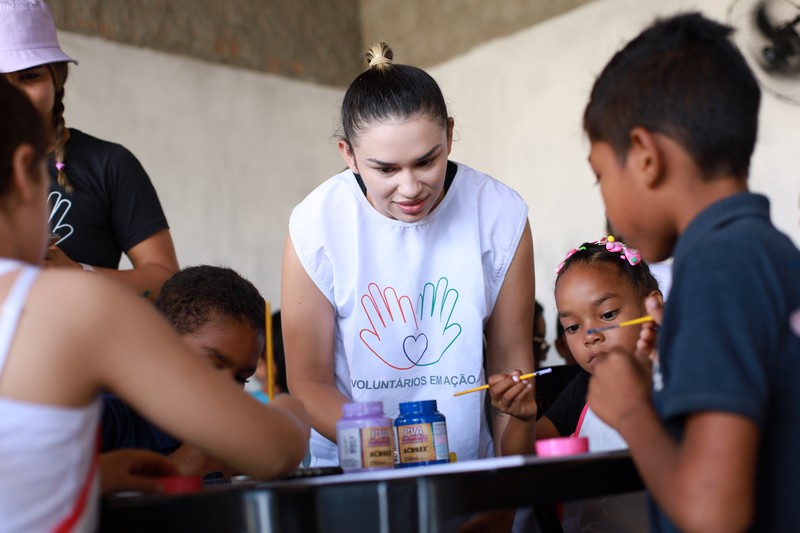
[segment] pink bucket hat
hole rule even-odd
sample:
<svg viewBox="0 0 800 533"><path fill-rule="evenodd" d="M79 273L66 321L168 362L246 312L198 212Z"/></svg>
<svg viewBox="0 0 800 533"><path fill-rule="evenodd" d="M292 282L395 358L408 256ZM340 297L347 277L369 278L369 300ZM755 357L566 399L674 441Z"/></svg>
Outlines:
<svg viewBox="0 0 800 533"><path fill-rule="evenodd" d="M57 62L79 63L62 51L57 38L56 28L49 9L42 0L1 0L0 5L0 73L8 73L23 70L37 66Z"/></svg>

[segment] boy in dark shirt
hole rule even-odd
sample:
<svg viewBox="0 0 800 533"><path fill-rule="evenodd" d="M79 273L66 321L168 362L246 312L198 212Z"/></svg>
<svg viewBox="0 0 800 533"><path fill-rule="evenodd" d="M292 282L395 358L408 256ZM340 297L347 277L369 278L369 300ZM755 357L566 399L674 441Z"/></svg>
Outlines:
<svg viewBox="0 0 800 533"><path fill-rule="evenodd" d="M211 364L243 385L254 372L265 345L265 301L253 285L231 269L211 266L188 267L177 273L165 283L155 305L193 350L206 356ZM107 394L103 397L104 406L102 424L103 438L101 452L124 448L146 448L169 456L178 466L184 475L194 475L215 471L227 472L225 467L208 458L192 447L182 443L149 422L113 395Z"/></svg>
<svg viewBox="0 0 800 533"><path fill-rule="evenodd" d="M617 53L596 81L584 117L584 127L591 142L590 163L597 178L611 224L650 262L674 257L671 295L664 307L648 300L648 311L659 322L658 347L660 362L651 371L645 355L655 342L655 329L649 324L643 327L634 357L617 349L598 363L590 383L588 399L592 410L623 436L652 498L651 529L658 531L795 531L800 523L800 409L796 408L800 379L800 337L790 329L790 316L800 308L800 251L771 224L767 198L748 192L747 179L756 138L760 90L744 58L729 40L731 29L696 14L686 14L656 22Z"/></svg>

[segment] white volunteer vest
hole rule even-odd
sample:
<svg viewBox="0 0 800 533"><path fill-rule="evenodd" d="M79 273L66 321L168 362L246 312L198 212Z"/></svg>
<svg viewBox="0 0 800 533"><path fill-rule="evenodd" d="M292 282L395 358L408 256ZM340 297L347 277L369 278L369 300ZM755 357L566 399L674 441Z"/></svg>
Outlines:
<svg viewBox="0 0 800 533"><path fill-rule="evenodd" d="M492 446L485 417L482 393L453 398L454 391L483 384L483 328L491 313L527 221L527 205L516 192L492 178L459 163L457 173L441 204L422 221L407 224L379 214L368 202L351 171L342 172L323 183L293 210L290 220L290 234L296 253L309 276L333 305L337 316L335 331L335 378L338 389L352 401L382 401L386 415L396 418L400 401L437 400L439 412L446 416L450 449L456 452L460 461L492 456ZM336 464L339 460L335 445L314 431L311 438L312 464Z"/></svg>

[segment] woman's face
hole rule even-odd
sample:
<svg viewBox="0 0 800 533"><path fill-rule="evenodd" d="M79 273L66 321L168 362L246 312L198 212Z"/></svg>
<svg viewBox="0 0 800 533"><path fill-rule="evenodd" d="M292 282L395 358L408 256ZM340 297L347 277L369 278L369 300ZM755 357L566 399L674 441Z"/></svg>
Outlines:
<svg viewBox="0 0 800 533"><path fill-rule="evenodd" d="M6 74L5 75L8 81L24 93L25 93L36 109L43 118L48 128L52 121L52 116L55 99L55 86L51 68L47 65L43 65L27 69Z"/></svg>
<svg viewBox="0 0 800 533"><path fill-rule="evenodd" d="M340 151L353 172L360 174L366 188L368 200L378 212L390 218L405 222L414 222L424 219L436 206L442 198L448 157L451 149L453 123L451 118L447 128L425 116L418 116L413 118L393 120L370 125L361 132L351 149L344 140L339 142Z"/></svg>
<svg viewBox="0 0 800 533"><path fill-rule="evenodd" d="M578 364L591 374L597 358L605 356L611 348L619 347L631 353L635 350L641 326L632 326L587 334L587 330L609 326L645 315L644 300L634 289L612 264L605 263L574 264L560 276L557 283L555 295L559 319L564 329L567 343Z"/></svg>

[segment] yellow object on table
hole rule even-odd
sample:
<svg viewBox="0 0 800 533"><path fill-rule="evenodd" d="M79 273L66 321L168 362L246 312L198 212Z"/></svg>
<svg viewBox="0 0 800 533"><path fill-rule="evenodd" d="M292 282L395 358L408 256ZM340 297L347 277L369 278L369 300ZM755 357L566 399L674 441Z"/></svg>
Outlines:
<svg viewBox="0 0 800 533"><path fill-rule="evenodd" d="M274 356L273 349L272 326L272 319L271 306L269 301L265 301L265 325L266 358L267 370L267 395L270 401L274 396Z"/></svg>

